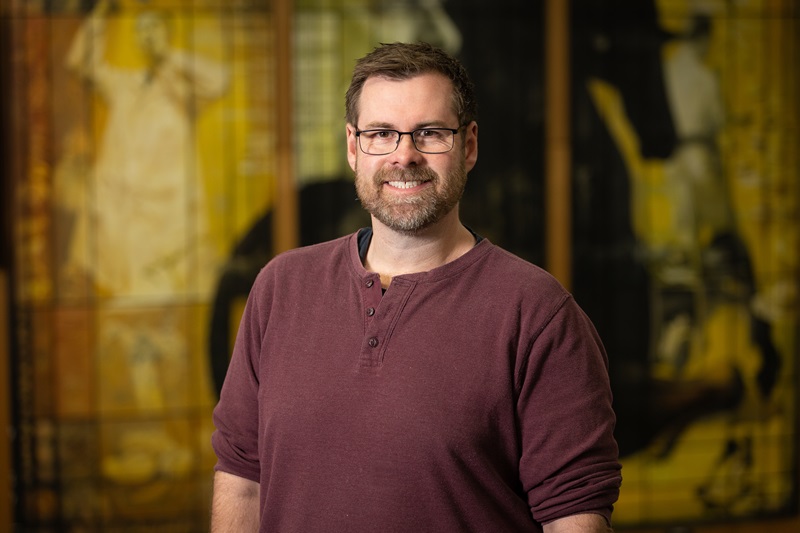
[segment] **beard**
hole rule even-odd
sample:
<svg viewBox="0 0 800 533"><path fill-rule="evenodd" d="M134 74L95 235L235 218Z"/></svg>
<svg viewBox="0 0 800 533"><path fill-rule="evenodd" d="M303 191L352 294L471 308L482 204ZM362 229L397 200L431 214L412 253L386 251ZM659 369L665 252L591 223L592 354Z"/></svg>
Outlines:
<svg viewBox="0 0 800 533"><path fill-rule="evenodd" d="M401 233L414 234L438 222L455 208L463 195L467 178L463 159L444 179L431 169L426 167L412 167L403 169L391 168L382 168L371 178L360 174L357 166L355 183L358 197L364 209L386 226ZM411 181L430 182L429 186L416 194L397 196L385 193L384 184L389 181Z"/></svg>

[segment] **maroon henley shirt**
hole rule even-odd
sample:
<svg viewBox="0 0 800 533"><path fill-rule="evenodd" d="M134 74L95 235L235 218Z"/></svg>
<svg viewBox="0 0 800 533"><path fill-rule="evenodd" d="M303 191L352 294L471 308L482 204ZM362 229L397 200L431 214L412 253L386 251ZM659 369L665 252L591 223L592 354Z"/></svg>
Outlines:
<svg viewBox="0 0 800 533"><path fill-rule="evenodd" d="M605 351L590 321L554 277L485 240L458 259L432 271L395 277L383 296L378 275L363 268L355 234L329 242L291 251L276 257L262 270L250 294L219 403L214 412L215 431L212 440L218 459L216 469L260 483L261 532L297 533L484 532L540 532L542 523L576 513L593 512L609 517L621 483Z"/></svg>

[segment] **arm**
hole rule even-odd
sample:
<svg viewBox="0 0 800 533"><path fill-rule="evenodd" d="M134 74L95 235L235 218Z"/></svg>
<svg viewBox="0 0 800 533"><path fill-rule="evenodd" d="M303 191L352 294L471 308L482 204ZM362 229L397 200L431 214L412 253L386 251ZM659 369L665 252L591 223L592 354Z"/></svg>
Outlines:
<svg viewBox="0 0 800 533"><path fill-rule="evenodd" d="M256 482L221 471L216 471L214 480L211 521L211 533L222 533L257 532L259 527L259 486Z"/></svg>
<svg viewBox="0 0 800 533"><path fill-rule="evenodd" d="M228 68L222 63L196 55L192 55L176 49L171 49L167 56L167 64L172 71L191 91L194 96L206 100L213 100L223 95L228 88L230 76Z"/></svg>
<svg viewBox="0 0 800 533"><path fill-rule="evenodd" d="M261 478L258 431L259 423L259 408L258 395L259 381L258 370L261 352L261 344L266 320L261 311L261 303L270 298L264 287L264 277L260 275L253 284L238 331L233 355L230 361L218 404L214 410L212 418L216 429L212 435L212 446L218 459L214 481L214 487L211 505L211 529L213 533L255 532L259 529L261 505L259 478Z"/></svg>
<svg viewBox="0 0 800 533"><path fill-rule="evenodd" d="M100 0L76 33L69 50L66 61L67 67L84 77L91 79L96 69L103 64L105 51L106 18L114 6L107 0Z"/></svg>
<svg viewBox="0 0 800 533"><path fill-rule="evenodd" d="M522 449L519 465L521 478L534 519L543 524L554 524L563 519L587 521L595 519L591 515L598 515L600 520L610 523L612 508L618 497L621 480L617 446L613 436L615 419L611 404L611 397L605 352L591 322L572 299L568 297L561 301L545 327L540 329L531 347L523 372L517 409L519 414Z"/></svg>
<svg viewBox="0 0 800 533"><path fill-rule="evenodd" d="M612 531L604 517L598 514L593 514L587 513L585 514L577 514L552 521L543 525L543 533L611 533Z"/></svg>

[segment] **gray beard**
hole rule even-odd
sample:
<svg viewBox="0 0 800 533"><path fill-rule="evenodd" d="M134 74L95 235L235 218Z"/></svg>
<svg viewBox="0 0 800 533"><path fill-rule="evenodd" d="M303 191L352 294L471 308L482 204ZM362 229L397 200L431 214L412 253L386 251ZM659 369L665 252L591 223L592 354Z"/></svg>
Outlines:
<svg viewBox="0 0 800 533"><path fill-rule="evenodd" d="M442 180L434 171L428 168L412 167L405 169L380 169L372 179L360 175L356 168L356 188L360 202L366 211L387 227L401 233L414 234L437 223L457 205L461 198L467 181L463 163L453 170L446 180ZM430 181L432 185L418 194L402 198L388 198L383 195L383 183L387 181Z"/></svg>

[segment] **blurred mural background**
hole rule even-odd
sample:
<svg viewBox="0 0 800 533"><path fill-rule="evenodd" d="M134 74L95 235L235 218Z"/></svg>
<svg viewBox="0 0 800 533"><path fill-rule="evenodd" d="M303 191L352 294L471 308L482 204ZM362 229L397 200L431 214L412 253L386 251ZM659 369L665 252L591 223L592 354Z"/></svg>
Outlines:
<svg viewBox="0 0 800 533"><path fill-rule="evenodd" d="M530 261L545 265L545 211L544 2L510 0L297 0L291 3L291 97L292 199L279 189L276 8L267 0L7 0L1 5L3 128L3 268L9 272L10 391L13 509L18 531L205 531L214 458L210 445L212 411L244 300L257 271L278 249L276 212L283 202L296 202L298 215L291 230L303 245L342 235L369 223L355 197L344 148L343 97L354 61L380 42L427 40L461 57L478 87L481 154L462 203L463 218L474 230ZM685 525L743 531L790 530L798 527L798 282L800 275L800 163L798 157L800 6L792 0L571 0L571 280L565 280L598 327L610 354L624 481L614 526L630 530Z"/></svg>

